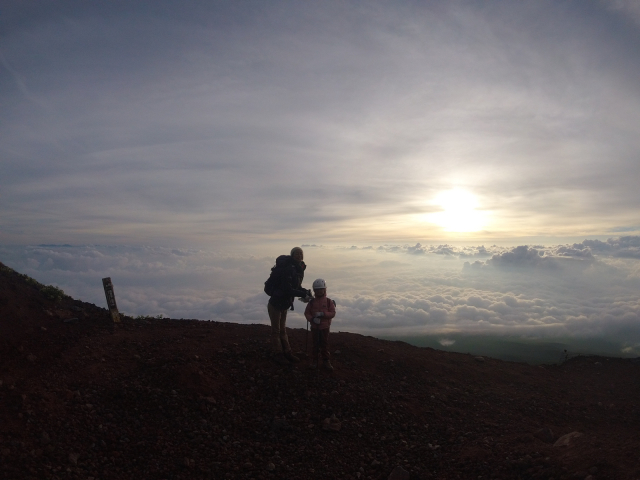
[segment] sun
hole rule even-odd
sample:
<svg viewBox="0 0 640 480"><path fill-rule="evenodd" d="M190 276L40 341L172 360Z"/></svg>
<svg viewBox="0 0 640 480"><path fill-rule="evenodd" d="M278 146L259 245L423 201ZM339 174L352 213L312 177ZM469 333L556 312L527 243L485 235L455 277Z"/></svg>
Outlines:
<svg viewBox="0 0 640 480"><path fill-rule="evenodd" d="M487 212L478 209L479 203L475 195L465 190L459 189L453 189L441 192L434 198L434 203L439 206L442 210L428 215L427 220L440 226L446 231L453 232L475 232L483 229L486 223Z"/></svg>

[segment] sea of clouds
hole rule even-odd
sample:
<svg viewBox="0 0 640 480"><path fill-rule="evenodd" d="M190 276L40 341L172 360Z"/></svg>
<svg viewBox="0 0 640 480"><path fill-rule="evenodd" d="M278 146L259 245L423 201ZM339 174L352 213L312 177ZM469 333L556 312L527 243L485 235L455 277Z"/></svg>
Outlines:
<svg viewBox="0 0 640 480"><path fill-rule="evenodd" d="M314 278L326 278L328 293L339 304L332 330L357 332L377 336L442 334L453 333L512 335L551 339L565 337L603 338L619 342L623 353L640 352L640 236L626 236L603 241L587 240L573 245L506 247L502 246L398 245L335 247L304 245L307 268L304 286L309 289ZM56 285L75 298L106 307L101 278L112 277L119 310L131 316L145 315L247 323L268 323L266 305L268 298L261 290L277 255L289 252L277 251L267 255L233 254L208 250L154 247L80 245L40 245L36 246L0 246L0 262L43 283ZM305 328L304 305L297 301L288 321L290 327Z"/></svg>

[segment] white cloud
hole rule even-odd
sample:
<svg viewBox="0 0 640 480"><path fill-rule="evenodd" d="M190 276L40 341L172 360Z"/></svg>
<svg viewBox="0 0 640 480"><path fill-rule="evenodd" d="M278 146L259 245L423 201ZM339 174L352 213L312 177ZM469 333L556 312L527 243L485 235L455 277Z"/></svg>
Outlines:
<svg viewBox="0 0 640 480"><path fill-rule="evenodd" d="M598 240L586 240L582 242L581 246L589 248L591 251L600 255L610 255L615 257L628 258L640 258L640 236L624 236L622 237L610 238L605 242Z"/></svg>
<svg viewBox="0 0 640 480"><path fill-rule="evenodd" d="M625 17L630 19L634 22L640 27L640 3L636 0L601 0L603 4L613 11L619 13Z"/></svg>
<svg viewBox="0 0 640 480"><path fill-rule="evenodd" d="M543 252L531 247L525 246L519 246L510 251L495 255L485 263L489 265L498 268L508 268L513 267L520 268L524 267L535 268L557 268L557 262L552 258L543 256Z"/></svg>
<svg viewBox="0 0 640 480"><path fill-rule="evenodd" d="M439 248L423 247L426 253L415 255L412 248L337 249L325 247L305 247L305 255L308 265L305 283L307 287L317 277L325 278L329 285L329 296L337 300L338 312L333 329L376 335L412 335L454 332L502 334L552 338L562 336L610 338L622 342L640 342L637 326L640 319L640 302L637 293L640 288L639 260L614 256L636 241L632 239L612 239L606 243L607 256L565 257L566 252L585 250L577 247L495 248L500 251L477 267L464 267L468 247L452 249L456 253L445 256L436 253ZM73 246L36 246L32 247L0 247L0 261L45 283L57 285L74 297L105 306L101 277L112 277L119 307L123 312L133 315L162 315L174 318L192 318L245 323L267 323L266 307L267 299L261 288L279 251L263 257L201 250L141 247ZM289 326L304 329L303 304L296 302L296 310L290 313ZM551 261L555 261L553 269L542 265Z"/></svg>

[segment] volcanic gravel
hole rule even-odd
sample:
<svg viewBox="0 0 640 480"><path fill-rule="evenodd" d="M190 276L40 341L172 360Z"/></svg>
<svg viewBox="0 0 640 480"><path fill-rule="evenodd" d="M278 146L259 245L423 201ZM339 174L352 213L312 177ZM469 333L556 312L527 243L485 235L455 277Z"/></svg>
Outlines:
<svg viewBox="0 0 640 480"><path fill-rule="evenodd" d="M632 360L578 356L559 365L536 366L429 349L343 332L330 333L333 372L309 369L305 330L291 329L290 340L302 362L282 367L269 359L269 326L188 320L124 318L122 324L114 325L105 309L66 297L56 302L45 297L40 286L0 264L0 478L7 479L393 479L640 479L640 365Z"/></svg>

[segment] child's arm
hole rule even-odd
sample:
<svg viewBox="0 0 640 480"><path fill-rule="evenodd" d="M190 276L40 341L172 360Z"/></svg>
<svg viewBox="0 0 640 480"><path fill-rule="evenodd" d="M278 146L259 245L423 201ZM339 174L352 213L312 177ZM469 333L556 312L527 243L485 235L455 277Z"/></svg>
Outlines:
<svg viewBox="0 0 640 480"><path fill-rule="evenodd" d="M330 320L335 317L336 313L335 306L332 300L328 298L327 299L327 308L328 306L327 312L325 312L324 318Z"/></svg>
<svg viewBox="0 0 640 480"><path fill-rule="evenodd" d="M314 300L312 300L308 302L305 309L304 315L307 320L307 321L311 322L312 318L313 318L312 309L312 305L314 302Z"/></svg>

